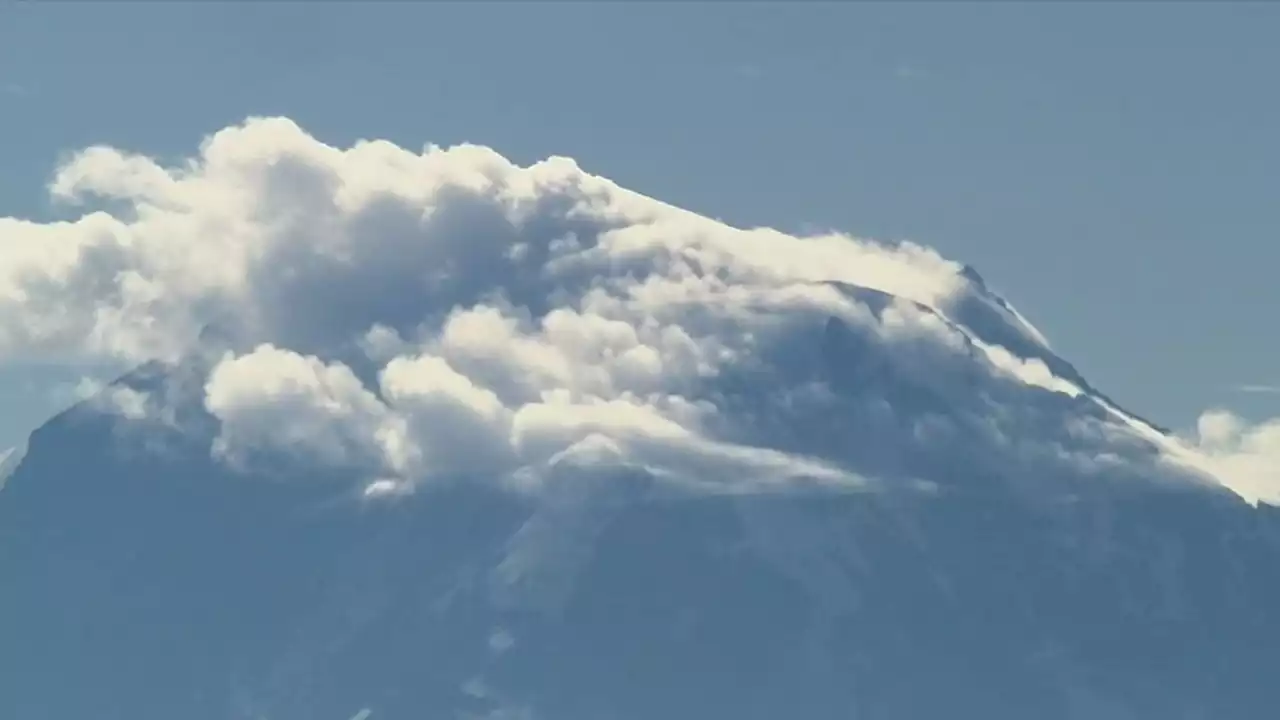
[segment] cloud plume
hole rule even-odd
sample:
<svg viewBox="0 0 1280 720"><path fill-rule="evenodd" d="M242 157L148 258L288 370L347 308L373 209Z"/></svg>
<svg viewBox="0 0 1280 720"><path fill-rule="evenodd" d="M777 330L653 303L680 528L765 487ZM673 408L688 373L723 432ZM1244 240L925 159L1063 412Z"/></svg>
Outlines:
<svg viewBox="0 0 1280 720"><path fill-rule="evenodd" d="M255 118L207 137L194 158L174 167L109 147L90 147L61 166L49 189L58 200L87 207L83 216L58 223L0 217L0 357L53 362L179 362L197 352L212 353L198 403L219 422L211 453L238 467L273 457L349 470L377 494L443 479L490 478L528 489L558 469L588 462L719 493L815 484L853 489L901 479L942 485L956 462L1001 482L1034 475L1071 485L1104 475L1121 481L1247 477L1248 498L1274 498L1272 425L1224 430L1218 415L1198 445L1161 436L1093 392L1032 327L967 268L911 243L886 244L839 234L798 237L767 229L737 229L626 190L562 157L519 168L488 148L469 145L412 152L379 140L335 149L283 118ZM155 410L145 399L116 390L105 403L134 418Z"/></svg>

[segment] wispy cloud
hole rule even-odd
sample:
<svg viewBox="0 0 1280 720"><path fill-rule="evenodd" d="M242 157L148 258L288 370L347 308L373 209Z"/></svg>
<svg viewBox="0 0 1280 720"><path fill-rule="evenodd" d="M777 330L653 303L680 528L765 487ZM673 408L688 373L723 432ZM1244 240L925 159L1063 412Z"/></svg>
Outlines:
<svg viewBox="0 0 1280 720"><path fill-rule="evenodd" d="M1254 384L1242 384L1234 387L1233 389L1238 392L1254 394L1275 394L1280 395L1280 385Z"/></svg>
<svg viewBox="0 0 1280 720"><path fill-rule="evenodd" d="M927 74L923 68L906 62L897 64L893 71L894 76L900 80L916 80L925 78Z"/></svg>

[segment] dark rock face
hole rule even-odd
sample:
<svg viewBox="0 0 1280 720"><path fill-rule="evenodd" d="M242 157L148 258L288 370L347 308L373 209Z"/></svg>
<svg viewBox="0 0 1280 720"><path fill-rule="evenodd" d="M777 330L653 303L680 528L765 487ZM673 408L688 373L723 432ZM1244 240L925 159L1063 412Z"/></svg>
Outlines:
<svg viewBox="0 0 1280 720"><path fill-rule="evenodd" d="M28 455L0 499L0 717L39 720L323 720L372 711L371 718L472 717L589 720L835 718L1270 718L1272 680L1280 659L1280 528L1274 516L1213 492L1146 488L1032 506L989 484L964 482L965 466L939 495L868 493L679 498L646 492L643 485L564 475L560 486L536 501L474 487L443 488L388 503L363 503L326 478L257 478L231 474L212 461L201 439L174 437L163 452L142 452L104 416L76 409L34 434Z"/></svg>

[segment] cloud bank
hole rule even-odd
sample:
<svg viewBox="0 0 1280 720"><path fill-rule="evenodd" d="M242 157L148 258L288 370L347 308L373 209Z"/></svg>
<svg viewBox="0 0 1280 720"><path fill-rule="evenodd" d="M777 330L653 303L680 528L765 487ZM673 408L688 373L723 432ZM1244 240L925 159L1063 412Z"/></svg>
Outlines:
<svg viewBox="0 0 1280 720"><path fill-rule="evenodd" d="M885 244L838 234L798 237L767 229L737 229L620 188L561 157L519 168L488 148L469 145L412 152L378 140L335 149L283 118L254 118L208 137L193 158L175 167L109 147L90 147L63 164L49 188L56 199L86 212L62 223L0 218L0 357L65 363L208 360L198 403L219 422L211 453L237 467L280 458L349 471L373 495L408 491L425 483L481 478L533 490L564 468L603 466L713 493L816 486L857 489L906 480L945 485L957 462L982 476L1018 484L1028 475L1072 484L1103 476L1123 482L1218 479L1253 499L1277 497L1275 425L1252 427L1206 414L1199 438L1184 442L1161 436L1096 395L1029 324L966 268L911 243ZM168 412L160 400L117 388L104 391L102 405L134 420Z"/></svg>

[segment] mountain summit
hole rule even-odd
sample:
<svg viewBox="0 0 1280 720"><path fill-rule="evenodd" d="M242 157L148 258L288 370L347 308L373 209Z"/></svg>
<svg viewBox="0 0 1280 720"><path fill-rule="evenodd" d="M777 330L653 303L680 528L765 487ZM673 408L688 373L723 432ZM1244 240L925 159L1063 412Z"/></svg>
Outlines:
<svg viewBox="0 0 1280 720"><path fill-rule="evenodd" d="M1274 512L1276 431L1220 413L1207 415L1194 442L1152 425L1097 390L973 270L916 245L733 228L625 190L558 157L523 169L476 145L411 153L381 141L329 148L284 119L256 119L213 135L182 168L102 147L84 151L60 170L52 190L67 201L109 200L112 208L56 225L0 218L5 238L28 249L0 281L0 351L132 362L139 368L37 430L0 497L0 717L123 720L316 720L324 718L523 718L559 720L924 718L1269 718L1272 670L1280 654L1280 526Z"/></svg>

